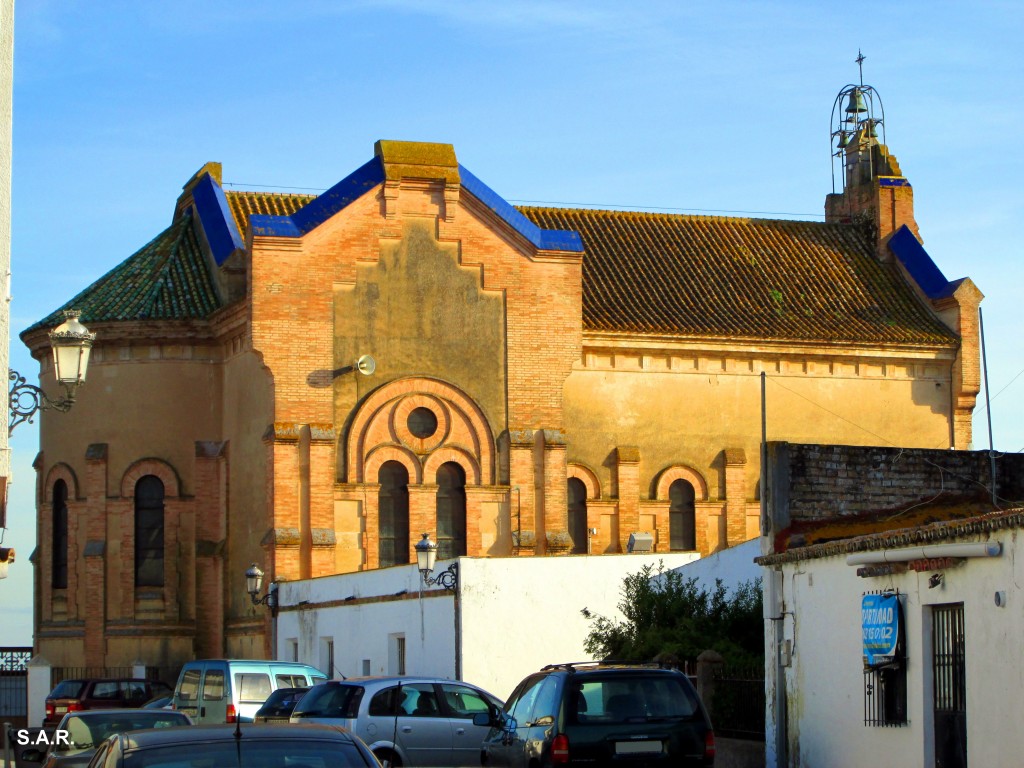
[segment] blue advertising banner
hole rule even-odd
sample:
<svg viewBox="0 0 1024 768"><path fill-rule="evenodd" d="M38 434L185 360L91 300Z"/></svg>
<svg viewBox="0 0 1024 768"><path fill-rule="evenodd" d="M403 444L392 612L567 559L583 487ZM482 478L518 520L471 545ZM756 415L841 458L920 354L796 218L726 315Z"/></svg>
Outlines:
<svg viewBox="0 0 1024 768"><path fill-rule="evenodd" d="M862 596L862 625L864 654L870 666L895 655L899 631L899 603L898 596L894 594L874 594Z"/></svg>

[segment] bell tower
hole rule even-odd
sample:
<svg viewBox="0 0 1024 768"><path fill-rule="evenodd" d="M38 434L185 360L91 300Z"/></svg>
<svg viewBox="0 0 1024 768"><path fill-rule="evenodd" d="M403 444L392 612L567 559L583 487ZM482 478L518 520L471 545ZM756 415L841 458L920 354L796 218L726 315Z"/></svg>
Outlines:
<svg viewBox="0 0 1024 768"><path fill-rule="evenodd" d="M874 87L863 83L863 54L859 52L856 60L860 72L859 83L844 85L834 100L831 121L833 192L827 196L825 205L826 221L840 223L863 222L871 227L876 240L878 259L889 261L893 256L886 246L890 237L905 224L920 241L920 236L913 212L913 191L909 182L903 175L895 156L890 153L885 141L885 118L881 98Z"/></svg>

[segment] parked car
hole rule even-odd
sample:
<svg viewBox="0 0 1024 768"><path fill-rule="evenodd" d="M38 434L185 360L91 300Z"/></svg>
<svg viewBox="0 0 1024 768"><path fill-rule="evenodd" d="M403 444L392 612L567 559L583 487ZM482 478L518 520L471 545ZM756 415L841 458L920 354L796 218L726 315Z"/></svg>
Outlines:
<svg viewBox="0 0 1024 768"><path fill-rule="evenodd" d="M28 749L22 753L21 760L33 763L42 763L42 768L68 768L87 765L99 744L115 733L144 729L190 726L193 722L187 715L175 711L118 708L67 713L61 720L54 732L53 742L48 750Z"/></svg>
<svg viewBox="0 0 1024 768"><path fill-rule="evenodd" d="M174 708L188 714L198 723L252 722L256 713L272 692L280 688L308 687L327 680L327 676L311 666L292 662L220 659L189 661L183 666L174 691Z"/></svg>
<svg viewBox="0 0 1024 768"><path fill-rule="evenodd" d="M58 684L45 699L45 716L42 724L45 729L53 728L66 713L103 708L138 708L154 697L171 693L171 688L163 682L129 678L119 679L67 679Z"/></svg>
<svg viewBox="0 0 1024 768"><path fill-rule="evenodd" d="M111 737L98 748L89 768L223 768L352 768L381 768L379 764L365 744L355 736L341 728L317 726L219 724L195 726L187 729L160 729L131 732Z"/></svg>
<svg viewBox="0 0 1024 768"><path fill-rule="evenodd" d="M280 688L272 693L256 713L254 717L254 723L288 723L291 714L296 704L309 689L307 686L298 688Z"/></svg>
<svg viewBox="0 0 1024 768"><path fill-rule="evenodd" d="M328 682L312 687L298 703L292 713L292 724L325 723L345 727L363 739L381 762L393 768L400 766L479 766L481 742L489 731L488 723L499 716L502 702L490 693L463 682L444 679L417 677L367 677ZM484 714L484 725L474 725L474 714Z"/></svg>
<svg viewBox="0 0 1024 768"><path fill-rule="evenodd" d="M154 697L141 706L144 709L173 709L173 693Z"/></svg>
<svg viewBox="0 0 1024 768"><path fill-rule="evenodd" d="M649 665L616 665L593 663L549 665L522 681L512 693L502 713L495 718L483 713L474 717L475 724L492 726L482 745L481 764L490 768L525 768L529 766L596 765L634 766L713 766L715 755L715 742L710 720L689 678L680 671Z"/></svg>

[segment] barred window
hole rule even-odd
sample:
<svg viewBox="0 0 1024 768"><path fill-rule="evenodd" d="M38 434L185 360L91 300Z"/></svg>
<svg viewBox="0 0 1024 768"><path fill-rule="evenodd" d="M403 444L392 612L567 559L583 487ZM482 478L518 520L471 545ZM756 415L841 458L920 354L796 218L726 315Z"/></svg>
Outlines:
<svg viewBox="0 0 1024 768"><path fill-rule="evenodd" d="M160 479L152 475L148 475L141 478L136 485L135 492L135 586L164 586L164 485Z"/></svg>
<svg viewBox="0 0 1024 768"><path fill-rule="evenodd" d="M898 611L898 632L895 652L891 658L886 657L884 661L871 665L864 663L864 722L866 726L904 726L908 724L907 711L907 660L905 650L905 630L904 613L901 599L897 601Z"/></svg>

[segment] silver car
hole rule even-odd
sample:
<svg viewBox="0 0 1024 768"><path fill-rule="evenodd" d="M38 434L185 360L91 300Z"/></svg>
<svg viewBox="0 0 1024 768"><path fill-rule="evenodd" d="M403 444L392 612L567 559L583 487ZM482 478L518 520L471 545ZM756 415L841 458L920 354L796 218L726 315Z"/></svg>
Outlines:
<svg viewBox="0 0 1024 768"><path fill-rule="evenodd" d="M368 677L328 682L313 686L296 705L289 721L293 723L317 723L343 726L361 738L385 766L479 766L482 743L490 730L487 726L474 725L473 717L480 712L496 717L502 707L502 701L484 690L460 681L418 677Z"/></svg>

